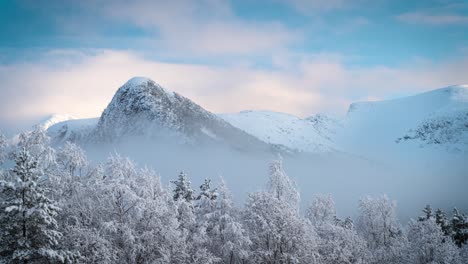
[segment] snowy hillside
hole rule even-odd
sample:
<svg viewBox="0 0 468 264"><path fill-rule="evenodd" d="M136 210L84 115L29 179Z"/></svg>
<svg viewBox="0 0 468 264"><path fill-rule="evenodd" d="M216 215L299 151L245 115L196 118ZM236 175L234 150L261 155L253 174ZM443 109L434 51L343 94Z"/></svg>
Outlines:
<svg viewBox="0 0 468 264"><path fill-rule="evenodd" d="M86 141L90 136L94 130L98 122L98 118L90 118L88 119L74 119L60 122L52 126L48 129L48 133L52 140L54 144L60 144L69 141L75 142L80 141Z"/></svg>
<svg viewBox="0 0 468 264"><path fill-rule="evenodd" d="M411 146L423 147L430 143L456 143L459 150L466 152L468 144L466 134L468 124L467 120L468 106L468 86L451 86L403 98L376 102L367 102L353 103L350 107L347 116L343 122L343 128L338 131L336 141L347 150L354 153L365 154L382 152L386 150L397 150L401 148L407 149Z"/></svg>
<svg viewBox="0 0 468 264"><path fill-rule="evenodd" d="M337 123L331 119L323 115L319 115L305 119L302 119L292 115L282 113L267 111L241 111L243 112L232 114L220 114L219 116L233 125L262 140L269 143L283 145L296 150L316 153L333 151L335 147L331 137Z"/></svg>
<svg viewBox="0 0 468 264"><path fill-rule="evenodd" d="M100 142L118 142L126 138L154 139L194 145L199 144L225 144L237 149L262 150L270 150L272 146L256 138L233 126L217 116L207 111L189 99L178 94L167 90L148 78L136 77L131 79L121 87L120 87L99 119L76 120L68 121L53 126L49 131L56 142L63 142L67 140L77 141L76 140Z"/></svg>
<svg viewBox="0 0 468 264"><path fill-rule="evenodd" d="M288 114L269 111L243 111L239 113L214 115L189 99L163 88L150 79L137 77L130 80L119 89L100 118L66 120L74 117L57 115L42 124L49 128L49 133L55 142L62 143L68 140L76 141L81 140L118 141L125 137L170 138L180 142L196 145L202 143L226 144L241 149L257 149L268 150L281 148L303 152L326 153L341 151L370 158L375 158L384 153L409 153L424 148L434 148L446 151L468 153L468 86L451 86L403 98L374 102L359 102L351 104L347 115L343 120L336 120L321 113L304 119Z"/></svg>

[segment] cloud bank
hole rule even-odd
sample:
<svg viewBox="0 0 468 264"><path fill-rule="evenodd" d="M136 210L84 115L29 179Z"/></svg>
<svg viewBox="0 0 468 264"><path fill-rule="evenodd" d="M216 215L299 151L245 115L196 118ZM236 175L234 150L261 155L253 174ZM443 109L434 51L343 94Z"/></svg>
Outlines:
<svg viewBox="0 0 468 264"><path fill-rule="evenodd" d="M99 116L118 88L133 76L147 76L164 86L192 99L209 110L215 112L234 112L250 109L259 109L286 112L301 116L306 116L321 112L343 115L351 102L356 100L379 99L420 92L465 81L468 68L468 57L437 64L427 61L418 61L400 68L380 67L350 67L345 65L338 56L331 55L294 57L286 56L277 61L277 67L269 69L260 69L250 65L216 66L163 62L147 59L140 54L128 51L110 50L87 51L71 50L56 50L44 53L40 60L33 63L20 63L1 66L2 94L0 98L0 120L8 120L46 115L52 113L66 113L84 117Z"/></svg>

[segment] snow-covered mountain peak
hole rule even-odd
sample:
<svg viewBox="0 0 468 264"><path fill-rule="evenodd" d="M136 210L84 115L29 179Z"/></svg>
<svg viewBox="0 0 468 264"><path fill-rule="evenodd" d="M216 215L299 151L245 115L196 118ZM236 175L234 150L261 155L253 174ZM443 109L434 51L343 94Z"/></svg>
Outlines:
<svg viewBox="0 0 468 264"><path fill-rule="evenodd" d="M169 92L161 86L150 79L143 77L134 77L120 87L107 107L100 117L97 129L98 134L104 138L113 138L125 135L138 135L153 134L151 127L156 131L160 132L161 128L172 130L180 131L182 126L184 125L182 119L186 118L185 112L189 111L203 115L208 115L208 112L188 99L173 92Z"/></svg>
<svg viewBox="0 0 468 264"><path fill-rule="evenodd" d="M117 141L124 137L141 137L157 139L174 140L181 143L214 142L221 142L242 149L251 149L255 148L268 149L269 145L237 128L185 97L174 92L170 92L150 79L136 76L120 87L109 104L100 117L94 133L95 137L100 141Z"/></svg>
<svg viewBox="0 0 468 264"><path fill-rule="evenodd" d="M133 77L127 81L124 85L125 86L136 86L140 85L145 84L148 82L154 82L154 81L147 77L137 76L135 77Z"/></svg>
<svg viewBox="0 0 468 264"><path fill-rule="evenodd" d="M162 96L172 98L175 94L174 92L164 88L160 85L154 81L146 77L134 77L129 80L118 90L116 95L120 93L125 95L130 96L138 94L149 96L148 95L155 97Z"/></svg>

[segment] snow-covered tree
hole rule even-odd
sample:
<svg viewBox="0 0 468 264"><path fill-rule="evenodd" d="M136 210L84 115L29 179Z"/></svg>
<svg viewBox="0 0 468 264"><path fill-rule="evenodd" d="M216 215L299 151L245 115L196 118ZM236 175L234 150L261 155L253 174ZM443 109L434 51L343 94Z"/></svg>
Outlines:
<svg viewBox="0 0 468 264"><path fill-rule="evenodd" d="M450 236L451 230L450 224L447 219L445 212L443 211L440 208L436 210L435 215L435 220L438 225L439 225L446 236Z"/></svg>
<svg viewBox="0 0 468 264"><path fill-rule="evenodd" d="M314 226L318 226L326 223L331 224L335 222L336 218L336 212L333 199L332 199L331 195L316 195L313 200L309 207L306 211L306 216L311 222Z"/></svg>
<svg viewBox="0 0 468 264"><path fill-rule="evenodd" d="M316 231L319 238L318 241L318 249L320 257L320 263L365 263L368 257L366 243L356 232L353 228L352 220L348 217L344 221L337 218L333 200L331 195L316 195L310 206L306 211L306 216Z"/></svg>
<svg viewBox="0 0 468 264"><path fill-rule="evenodd" d="M84 176L87 172L88 164L86 156L83 149L74 143L66 142L56 153L56 167L49 169L48 185L54 190L55 199L60 202L66 200L71 197L74 192L83 184L83 180L76 176Z"/></svg>
<svg viewBox="0 0 468 264"><path fill-rule="evenodd" d="M385 194L384 196L377 198L368 197L359 201L359 214L357 224L357 231L366 241L370 250L374 254L370 263L400 263L402 256L402 250L405 246L406 240L397 221L396 212L396 203L390 200Z"/></svg>
<svg viewBox="0 0 468 264"><path fill-rule="evenodd" d="M269 166L269 172L268 191L277 199L287 203L292 207L298 210L299 206L300 196L295 183L285 172L283 166L283 162L281 156L279 156L278 159L272 161Z"/></svg>
<svg viewBox="0 0 468 264"><path fill-rule="evenodd" d="M118 155L113 155L106 162L103 179L102 190L99 190L101 203L106 208L101 208L105 214L105 221L103 225L107 239L118 249L118 257L121 263L133 263L135 258L136 237L133 231L132 226L137 219L139 219L141 211L142 199L138 194L143 188L139 182L138 172L134 164L130 159L122 157Z"/></svg>
<svg viewBox="0 0 468 264"><path fill-rule="evenodd" d="M192 226L190 231L191 231L190 237L191 237L189 246L198 250L203 249L207 250L206 254L210 254L214 256L210 250L209 246L210 242L210 238L208 234L211 231L213 214L216 206L216 201L218 194L216 189L212 189L210 179L205 179L203 183L200 187L200 193L195 200L196 204L194 210L195 221Z"/></svg>
<svg viewBox="0 0 468 264"><path fill-rule="evenodd" d="M118 253L111 242L104 238L99 229L77 225L67 225L64 231L63 243L65 244L67 248L73 249L79 252L80 256L76 259L76 263L89 264L99 263L102 264L109 264L118 263Z"/></svg>
<svg viewBox="0 0 468 264"><path fill-rule="evenodd" d="M27 150L23 148L16 156L15 162L15 166L7 179L0 182L1 197L0 214L0 255L5 263L52 263L69 262L73 261L74 256L71 252L59 249L59 239L63 236L57 229L58 225L56 219L59 209L54 201L47 197L43 181L42 173L35 158L31 156Z"/></svg>
<svg viewBox="0 0 468 264"><path fill-rule="evenodd" d="M1 166L4 162L7 156L7 152L6 147L7 149L7 141L5 137L0 130L0 164Z"/></svg>
<svg viewBox="0 0 468 264"><path fill-rule="evenodd" d="M408 246L406 252L406 263L421 264L454 264L461 263L461 261L458 250L454 243L450 240L446 240L445 236L440 227L432 217L424 221L412 221L409 223L407 236L408 240Z"/></svg>
<svg viewBox="0 0 468 264"><path fill-rule="evenodd" d="M369 255L366 243L363 238L358 235L354 229L345 227L331 223L326 222L316 227L316 231L319 237L318 243L318 247L320 258L320 263L335 263L339 264L358 263L368 263Z"/></svg>
<svg viewBox="0 0 468 264"><path fill-rule="evenodd" d="M35 126L32 131L22 133L19 135L18 142L16 147L11 154L13 156L17 153L24 149L28 150L29 154L37 160L39 166L46 172L48 172L54 168L56 163L56 158L55 151L50 145L50 138L47 134L47 131L43 128L39 126Z"/></svg>
<svg viewBox="0 0 468 264"><path fill-rule="evenodd" d="M137 245L135 255L135 263L182 263L187 258L185 248L185 242L178 229L179 225L177 219L177 214L176 207L169 192L163 189L159 177L151 170L145 169L139 171L139 183L143 185L141 191L138 195L142 198L142 203L139 207L141 212L139 217L132 228L134 229Z"/></svg>
<svg viewBox="0 0 468 264"><path fill-rule="evenodd" d="M88 163L84 150L80 147L74 143L67 142L58 150L56 159L59 165L64 171L68 172L70 176L76 176L82 174L82 170Z"/></svg>
<svg viewBox="0 0 468 264"><path fill-rule="evenodd" d="M273 194L269 192L257 192L249 195L245 211L245 223L250 235L252 254L250 258L254 263L317 263L317 253L315 237L315 233L311 226L306 223L299 215L296 209L291 207L291 205L285 201L279 199Z"/></svg>
<svg viewBox="0 0 468 264"><path fill-rule="evenodd" d="M197 197L197 200L201 200L202 198L206 198L210 200L215 200L217 197L217 192L216 188L214 189L211 188L211 179L205 179L203 183L200 187L200 193Z"/></svg>
<svg viewBox="0 0 468 264"><path fill-rule="evenodd" d="M367 263L447 263L460 264L468 258L467 217L456 209L449 221L443 211L426 207L418 221L412 221L403 232L396 219L396 205L385 196L360 200L356 229L351 218L338 219L331 196L316 196L303 217L299 214L299 193L294 183L284 171L281 158L270 163L268 190L250 194L244 208L236 208L224 181L215 189L207 178L196 195L186 174L182 172L172 184L174 188L165 188L152 170L139 168L129 159L114 154L104 163L88 164L84 150L72 143L66 143L55 153L44 130L37 128L21 135L15 153L7 158L16 158L16 165L13 170L6 171L0 167L0 263L58 263L62 262L118 264L183 263L332 263L336 264ZM2 150L2 139L0 135L0 159Z"/></svg>
<svg viewBox="0 0 468 264"><path fill-rule="evenodd" d="M460 249L460 258L463 262L464 259L465 261L468 260L468 244L464 244Z"/></svg>
<svg viewBox="0 0 468 264"><path fill-rule="evenodd" d="M433 210L432 209L430 205L426 205L426 206L423 210L422 209L423 215L421 215L418 219L419 221L423 221L428 220L432 218L434 218Z"/></svg>
<svg viewBox="0 0 468 264"><path fill-rule="evenodd" d="M177 180L173 181L171 181L175 186L173 190L173 198L175 201L183 199L188 202L191 202L194 198L194 191L191 186L191 183L187 176L186 172L181 172L179 175Z"/></svg>
<svg viewBox="0 0 468 264"><path fill-rule="evenodd" d="M221 182L219 186L216 200L212 211L205 215L206 219L206 231L208 238L208 242L207 246L210 251L224 263L232 264L237 263L244 263L248 260L250 241L247 232L242 225L239 218L240 212L235 208L230 193L225 183L221 178Z"/></svg>
<svg viewBox="0 0 468 264"><path fill-rule="evenodd" d="M456 208L454 208L451 223L451 227L452 235L453 239L458 246L460 247L468 242L468 219L466 215L462 213Z"/></svg>
<svg viewBox="0 0 468 264"><path fill-rule="evenodd" d="M268 191L253 193L249 195L245 210L244 221L250 237L252 252L251 258L256 263L315 263L317 259L316 243L315 239L316 235L313 229L299 214L299 193L296 188L294 182L288 177L283 168L281 157L271 163L269 169Z"/></svg>
<svg viewBox="0 0 468 264"><path fill-rule="evenodd" d="M200 187L201 193L198 197L194 195L194 191L191 187L191 183L186 174L181 172L176 181L171 181L175 186L173 190L173 198L177 211L178 229L185 243L185 251L186 257L182 263L215 263L220 260L210 252L206 246L209 242L207 232L207 219L214 207L214 203L217 195L215 190L211 190L210 181L206 180Z"/></svg>
<svg viewBox="0 0 468 264"><path fill-rule="evenodd" d="M354 223L352 219L349 216L344 219L346 220L342 220L338 218L335 218L335 224L344 228L349 229L353 229L354 227Z"/></svg>
<svg viewBox="0 0 468 264"><path fill-rule="evenodd" d="M162 186L157 175L149 169L138 169L131 160L113 154L102 168L98 168L77 179L80 185L66 203L66 210L69 216L62 221L67 223L64 228L71 247L78 249L83 254L79 262L88 263L189 263L185 242L185 238L179 230L179 223L177 219L177 208L170 194Z"/></svg>

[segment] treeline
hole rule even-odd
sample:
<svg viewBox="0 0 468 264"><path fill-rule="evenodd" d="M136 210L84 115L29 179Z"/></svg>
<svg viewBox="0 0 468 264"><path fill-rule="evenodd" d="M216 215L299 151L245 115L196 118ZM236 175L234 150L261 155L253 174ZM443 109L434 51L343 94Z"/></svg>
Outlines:
<svg viewBox="0 0 468 264"><path fill-rule="evenodd" d="M338 219L331 196L317 195L303 214L299 209L300 196L294 183L284 172L281 159L272 161L269 167L269 177L265 190L249 194L243 208L236 207L225 183L221 180L215 188L208 178L199 188L193 188L188 176L182 172L166 187L162 185L157 174L150 169L137 167L127 158L112 154L105 163L94 165L89 163L83 150L73 143L66 143L56 151L50 146L49 139L43 130L37 129L31 132L21 134L14 144L7 145L4 137L0 136L0 163L5 163L0 173L0 263L298 263L380 263L444 263L449 264L468 263L468 222L466 216L454 208L450 218L440 209L433 211L429 205L423 209L422 215L411 221L404 227L397 222L395 203L385 196L359 200L359 213L356 219Z"/></svg>

